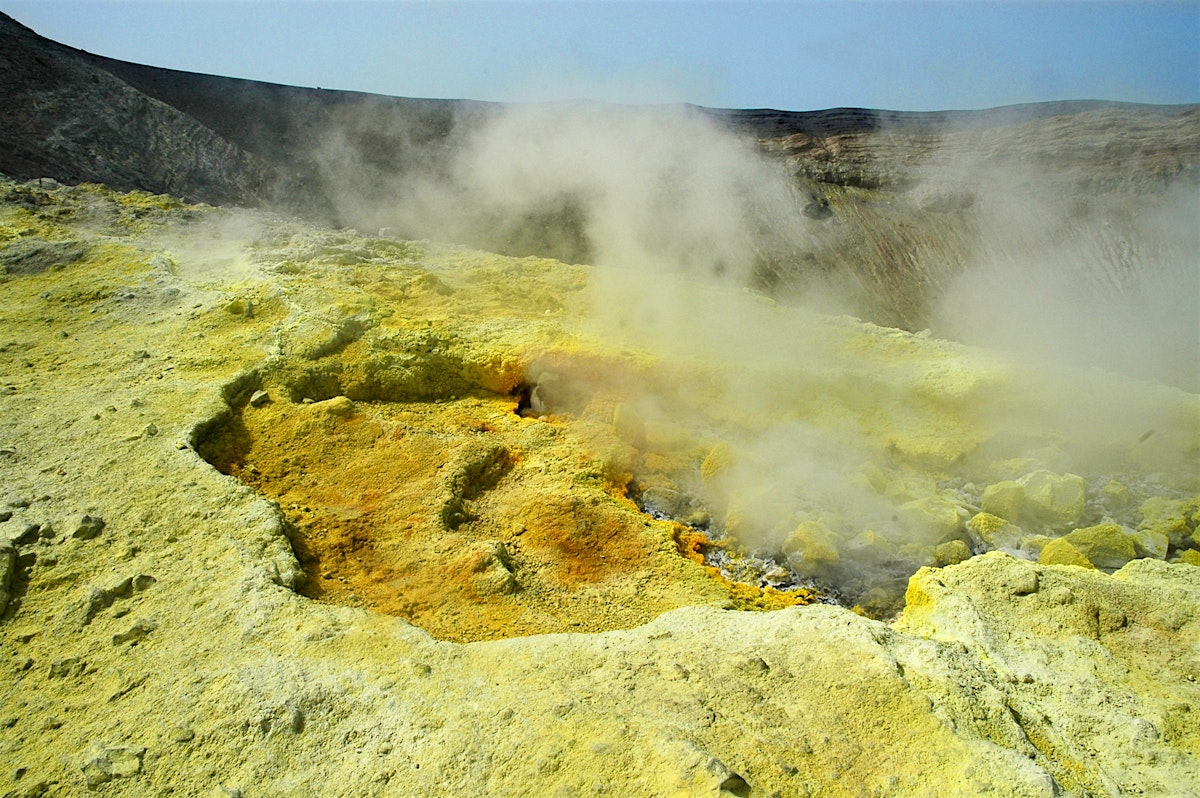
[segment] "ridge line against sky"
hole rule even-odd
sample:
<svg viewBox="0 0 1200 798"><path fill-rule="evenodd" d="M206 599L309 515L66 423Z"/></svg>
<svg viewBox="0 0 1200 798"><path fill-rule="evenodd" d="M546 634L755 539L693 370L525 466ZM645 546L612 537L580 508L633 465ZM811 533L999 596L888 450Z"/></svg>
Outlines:
<svg viewBox="0 0 1200 798"><path fill-rule="evenodd" d="M110 0L0 0L0 9L47 38L97 54L148 65L286 84L404 96L526 102L584 99L631 103L687 102L714 107L801 110L851 106L920 111L986 107L1057 100L1090 99L1169 104L1200 102L1200 0L1157 2L835 2L824 0L782 2L447 2L114 2Z"/></svg>

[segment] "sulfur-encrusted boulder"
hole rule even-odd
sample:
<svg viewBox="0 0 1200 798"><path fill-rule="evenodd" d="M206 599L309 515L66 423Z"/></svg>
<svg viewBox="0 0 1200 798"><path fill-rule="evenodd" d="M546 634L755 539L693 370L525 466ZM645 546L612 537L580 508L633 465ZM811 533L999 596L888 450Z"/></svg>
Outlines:
<svg viewBox="0 0 1200 798"><path fill-rule="evenodd" d="M1000 516L985 512L974 515L967 523L967 530L981 545L989 550L1008 549L1015 549L1021 546L1024 533L1019 527Z"/></svg>
<svg viewBox="0 0 1200 798"><path fill-rule="evenodd" d="M851 559L855 562L877 566L895 558L896 554L896 547L895 542L872 530L865 530L845 541L840 547L840 551L846 558Z"/></svg>
<svg viewBox="0 0 1200 798"><path fill-rule="evenodd" d="M1098 568L1113 569L1121 567L1139 556L1133 539L1122 527L1114 523L1106 523L1089 527L1076 529L1063 538Z"/></svg>
<svg viewBox="0 0 1200 798"><path fill-rule="evenodd" d="M734 455L730 447L726 444L722 443L711 449L701 463L700 468L701 477L706 481L711 480L728 471L734 462Z"/></svg>
<svg viewBox="0 0 1200 798"><path fill-rule="evenodd" d="M788 561L797 572L806 575L813 575L834 564L839 560L839 551L835 545L832 532L820 521L806 521L800 523L784 543Z"/></svg>
<svg viewBox="0 0 1200 798"><path fill-rule="evenodd" d="M966 512L950 500L937 496L930 496L905 503L899 507L900 516L916 540L932 545L954 538L961 530Z"/></svg>
<svg viewBox="0 0 1200 798"><path fill-rule="evenodd" d="M343 419L353 417L355 410L354 402L345 396L338 396L321 402L314 403L313 408L314 410L330 417Z"/></svg>
<svg viewBox="0 0 1200 798"><path fill-rule="evenodd" d="M1110 480L1104 484L1100 490L1101 497L1106 504L1111 508L1115 510L1123 509L1129 505L1131 500L1128 487L1122 483L1116 480Z"/></svg>
<svg viewBox="0 0 1200 798"><path fill-rule="evenodd" d="M1200 606L1200 571L1147 558L1133 561L1111 576L1089 569L1034 564L993 551L945 569L922 569L910 580L904 614L892 628L901 633L923 635L951 648L964 639L998 680L965 692L963 704L936 699L940 711L998 743L1004 708L995 714L984 708L999 698L1020 727L1015 746L1055 777L1043 795L1127 795L1135 783L1149 795L1194 796L1197 776L1194 657L1200 630L1193 620ZM1140 663L1154 662L1152 678ZM985 711L971 716L972 707Z"/></svg>
<svg viewBox="0 0 1200 798"><path fill-rule="evenodd" d="M935 564L944 566L956 564L971 558L971 551L966 542L960 539L954 539L935 546L934 553Z"/></svg>
<svg viewBox="0 0 1200 798"><path fill-rule="evenodd" d="M1009 521L1015 521L1019 519L1024 506L1025 497L1022 485L1014 480L1005 480L990 485L984 490L981 501L984 512Z"/></svg>
<svg viewBox="0 0 1200 798"><path fill-rule="evenodd" d="M1090 569L1094 569L1095 565L1066 538L1057 538L1046 544L1042 549L1038 558L1039 563L1045 565L1072 565Z"/></svg>
<svg viewBox="0 0 1200 798"><path fill-rule="evenodd" d="M1140 528L1134 529L1125 528L1126 534L1130 536L1133 541L1139 557L1148 557L1158 559L1165 559L1169 549L1169 539L1167 535L1153 528Z"/></svg>
<svg viewBox="0 0 1200 798"><path fill-rule="evenodd" d="M1086 497L1086 483L1082 476L1071 474L1059 474L1046 470L1038 470L1025 475L1018 480L1023 490L1024 503L1023 516L1030 521L1052 527L1068 526L1079 521L1084 512Z"/></svg>
<svg viewBox="0 0 1200 798"><path fill-rule="evenodd" d="M1083 477L1070 473L1059 473L1044 468L1028 472L1016 479L1008 479L992 483L985 488L981 497L981 506L984 512L1030 528L1068 529L1083 517L1087 496L1087 484ZM1018 465L1029 466L1029 461L1020 461Z"/></svg>
<svg viewBox="0 0 1200 798"><path fill-rule="evenodd" d="M1186 545L1189 537L1192 533L1192 526L1189 522L1195 502L1170 499L1155 495L1142 503L1140 510L1142 517L1139 529L1167 537L1171 545L1180 548Z"/></svg>

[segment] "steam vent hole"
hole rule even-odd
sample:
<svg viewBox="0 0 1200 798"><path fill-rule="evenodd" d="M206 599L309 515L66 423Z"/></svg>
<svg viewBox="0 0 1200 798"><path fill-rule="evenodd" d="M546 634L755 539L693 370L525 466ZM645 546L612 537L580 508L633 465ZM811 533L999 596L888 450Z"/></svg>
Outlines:
<svg viewBox="0 0 1200 798"><path fill-rule="evenodd" d="M616 445L610 426L532 417L527 385L506 396L485 393L427 401L354 401L342 395L320 401L287 399L288 390L269 387L252 402L247 398L199 447L203 457L221 472L234 476L280 506L288 521L288 535L307 576L301 592L320 601L358 606L405 618L442 640L471 641L566 631L601 631L640 625L673 608L730 599L732 584L679 553L678 525L648 517L624 496L624 478L605 457L586 454Z"/></svg>

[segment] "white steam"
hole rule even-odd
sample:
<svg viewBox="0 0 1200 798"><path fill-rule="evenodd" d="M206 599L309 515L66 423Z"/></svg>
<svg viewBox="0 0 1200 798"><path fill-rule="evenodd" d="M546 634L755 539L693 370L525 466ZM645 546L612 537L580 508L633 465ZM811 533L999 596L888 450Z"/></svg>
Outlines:
<svg viewBox="0 0 1200 798"><path fill-rule="evenodd" d="M1163 164L1142 164L1132 155L1115 166L1112 156L1100 164L1077 163L1080 154L1042 142L1019 159L1014 153L989 158L985 149L935 157L918 190L938 185L940 192L970 197L975 238L957 277L944 289L933 311L932 323L941 334L970 343L1002 349L1058 367L1096 367L1200 393L1200 194L1200 179L1183 171L1173 178L1157 174ZM1085 153L1090 145L1102 159L1110 149L1142 147L1132 123L1129 130L1115 129L1097 145L1081 133L1075 149Z"/></svg>
<svg viewBox="0 0 1200 798"><path fill-rule="evenodd" d="M780 166L763 159L752 143L732 136L699 112L680 106L641 109L593 104L516 107L484 116L459 145L444 172L397 187L396 204L388 209L400 229L418 231L424 236L505 245L514 236L531 245L562 245L562 241L537 241L537 236L577 235L576 254L594 265L688 274L706 280L715 278L735 284L746 282L758 259L759 231L766 226L795 235L796 213L790 186Z"/></svg>
<svg viewBox="0 0 1200 798"><path fill-rule="evenodd" d="M693 114L644 111L618 114L600 107L584 107L573 113L530 111L508 114L485 130L460 165L459 179L472 180L479 191L475 198L486 208L509 208L521 214L574 202L584 211L585 231L597 264L644 270L669 270L704 276L745 276L753 257L753 244L746 227L757 193L769 192L780 185L763 163L753 158L743 143L731 139Z"/></svg>
<svg viewBox="0 0 1200 798"><path fill-rule="evenodd" d="M811 543L812 530L828 538L828 571L862 588L928 561L939 543L966 539L962 524L984 484L950 495L937 481L1011 478L995 469L1057 466L1096 475L1091 453L1116 445L1135 446L1155 429L1164 455L1149 466L1171 465L1200 442L1186 397L1169 419L1143 413L1144 401L1122 398L1131 386L1118 379L1060 380L1017 388L1009 368L955 346L812 314L748 291L774 263L772 252L809 252L818 222L804 218L796 182L754 146L687 108L628 109L594 104L518 108L484 114L441 166L396 180L387 207L353 207L352 192L333 199L350 218L370 220L409 236L506 245L517 235L532 247L565 247L593 265L591 333L613 345L646 350L670 366L670 377L626 388L624 400L647 428L642 466L674 475L673 489L691 494L750 547L779 551ZM970 218L974 235L968 260L942 294L936 327L962 340L1036 356L1056 367L1098 366L1196 390L1200 385L1200 268L1200 204L1196 190L1078 197L1060 173L1052 186L1031 172L940 160L904 202ZM699 441L693 476L652 464L678 456L678 440ZM603 377L554 374L575 395L608 389ZM728 464L701 479L699 461L707 450L725 450ZM966 464L976 448L992 459Z"/></svg>

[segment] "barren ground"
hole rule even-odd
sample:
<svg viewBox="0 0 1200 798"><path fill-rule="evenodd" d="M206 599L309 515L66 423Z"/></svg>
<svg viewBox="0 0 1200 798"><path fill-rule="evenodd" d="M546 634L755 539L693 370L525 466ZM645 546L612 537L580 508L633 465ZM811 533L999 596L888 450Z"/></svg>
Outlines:
<svg viewBox="0 0 1200 798"><path fill-rule="evenodd" d="M839 371L801 363L780 385L804 384L790 413L832 435L855 429L865 488L896 504L928 535L902 558L916 566L897 619L876 620L822 602L756 613L812 594L732 582L691 557L712 546L702 530L748 535L721 439L763 424L700 363L666 362L628 342L595 340L582 322L592 276L583 268L331 231L265 215L184 205L168 197L39 183L2 185L0 311L3 616L0 622L0 791L7 795L893 795L1195 795L1200 769L1195 707L1200 706L1200 569L1196 569L1196 396L1095 373L1086 384L1131 421L1104 451L1124 477L1129 534L1162 553L1114 565L1068 528L1037 536L1027 515L1023 555L1061 539L1109 564L1052 565L993 551L938 568L938 546L993 528L939 512L971 492L944 481L973 455L979 479L999 484L1079 454L1070 411L1030 420L1011 441L998 441L973 400L1007 408L1046 404L1021 372L967 348L843 319L803 318L804 328L839 352ZM627 496L706 497L711 518L651 519ZM688 413L662 418L636 392L654 378L680 389ZM836 534L826 541L842 561L864 544L895 555L896 540ZM799 526L792 564L834 563ZM1115 488L1079 507L1079 520L1122 504ZM849 511L832 506L823 517L836 533ZM1037 479L1020 484L1033 507Z"/></svg>

